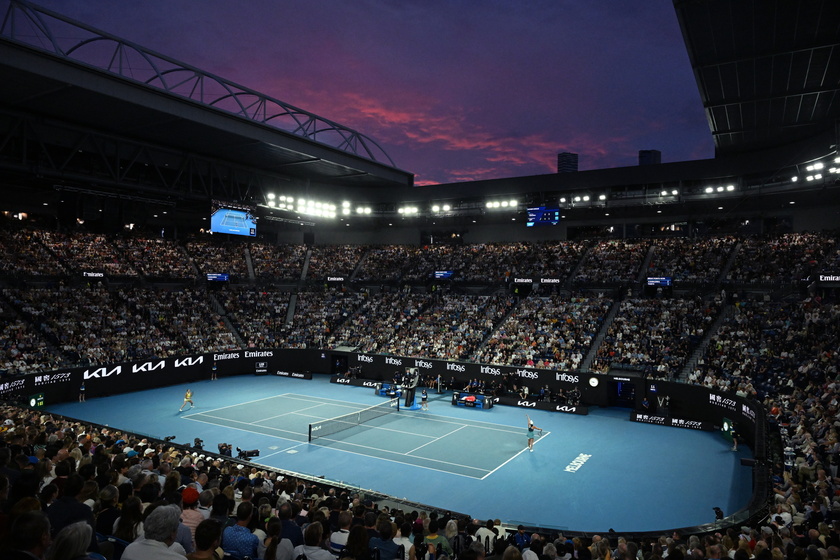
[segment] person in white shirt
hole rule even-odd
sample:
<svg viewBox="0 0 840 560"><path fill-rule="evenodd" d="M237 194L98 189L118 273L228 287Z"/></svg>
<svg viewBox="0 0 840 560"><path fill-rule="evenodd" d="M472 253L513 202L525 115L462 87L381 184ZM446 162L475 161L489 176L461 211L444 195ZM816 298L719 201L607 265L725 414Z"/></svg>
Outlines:
<svg viewBox="0 0 840 560"><path fill-rule="evenodd" d="M349 511L345 510L339 513L338 518L338 523L339 529L331 533L329 543L330 551L336 558L340 557L341 553L346 545L349 534L349 530L352 522L352 515Z"/></svg>
<svg viewBox="0 0 840 560"><path fill-rule="evenodd" d="M183 560L186 554L182 546L175 542L181 511L179 507L174 505L156 507L146 519L144 523L144 537L133 542L127 546L122 556L122 560L147 560L151 558L158 560Z"/></svg>
<svg viewBox="0 0 840 560"><path fill-rule="evenodd" d="M485 525L480 527L475 534L476 539L484 545L487 552L491 552L496 538L496 534L493 530L494 526L494 520L488 519ZM476 519L473 523L479 524Z"/></svg>

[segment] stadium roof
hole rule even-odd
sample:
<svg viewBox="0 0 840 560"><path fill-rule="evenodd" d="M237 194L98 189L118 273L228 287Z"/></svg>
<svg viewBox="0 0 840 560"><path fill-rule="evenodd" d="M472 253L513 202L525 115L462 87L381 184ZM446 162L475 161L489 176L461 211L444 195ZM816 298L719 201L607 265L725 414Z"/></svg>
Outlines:
<svg viewBox="0 0 840 560"><path fill-rule="evenodd" d="M717 148L717 158L713 160L437 185L413 189L413 175L399 169L373 140L346 127L21 0L0 0L0 81L13 86L0 89L0 174L6 200L30 197L35 207L57 186L80 193L175 204L219 198L265 203L267 194L340 197L380 205L380 218L389 219L404 202L448 199L468 213L480 212L486 196L521 195L520 204L540 203L577 190L608 195L611 205L638 206L638 212L661 202L664 190L680 192L668 201L698 208L712 203L706 189L734 183L743 206L760 209L760 200L786 192L836 190L836 160L837 124L840 113L840 2L825 0L791 2L784 0L673 0ZM817 176L805 168L823 159L827 170Z"/></svg>
<svg viewBox="0 0 840 560"><path fill-rule="evenodd" d="M836 125L840 112L840 3L835 0L673 0L716 147L718 156L824 139L827 147L836 143Z"/></svg>
<svg viewBox="0 0 840 560"><path fill-rule="evenodd" d="M48 142L79 144L84 133L118 139L121 144L133 144L138 151L143 145L196 155L282 178L376 189L412 186L414 175L398 169L377 142L357 131L120 38L21 0L0 0L0 82L10 87L0 88L0 116L6 123L34 118L41 124L58 124L67 133L65 139L56 139L56 128L50 131ZM41 174L72 169L74 161L68 158L64 169L53 169L55 162L48 161Z"/></svg>

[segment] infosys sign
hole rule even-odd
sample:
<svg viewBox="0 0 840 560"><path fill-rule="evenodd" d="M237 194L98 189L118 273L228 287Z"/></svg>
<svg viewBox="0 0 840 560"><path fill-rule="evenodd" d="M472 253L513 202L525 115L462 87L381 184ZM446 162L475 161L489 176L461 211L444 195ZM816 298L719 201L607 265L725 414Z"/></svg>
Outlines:
<svg viewBox="0 0 840 560"><path fill-rule="evenodd" d="M526 385L533 388L549 385L554 387L561 386L565 391L580 383L580 378L578 374L545 369L491 365L485 365L467 362L455 362L422 358L362 353L354 353L349 355L348 363L352 366L361 368L361 377L372 379L391 379L396 371L403 372L408 369L415 369L425 376L441 376L445 381L454 378L459 381L478 379L486 381L506 377L514 379L518 385Z"/></svg>

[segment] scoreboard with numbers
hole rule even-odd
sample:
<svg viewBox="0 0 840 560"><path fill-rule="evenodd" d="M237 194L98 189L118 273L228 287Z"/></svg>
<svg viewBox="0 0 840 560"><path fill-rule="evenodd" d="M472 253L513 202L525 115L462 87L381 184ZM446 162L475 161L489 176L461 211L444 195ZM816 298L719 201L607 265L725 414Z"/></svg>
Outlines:
<svg viewBox="0 0 840 560"><path fill-rule="evenodd" d="M28 405L33 408L41 408L45 405L44 393L38 393L31 395L28 399Z"/></svg>
<svg viewBox="0 0 840 560"><path fill-rule="evenodd" d="M559 207L552 207L540 206L538 207L531 207L527 208L528 218L526 226L529 227L544 225L557 225L561 219Z"/></svg>

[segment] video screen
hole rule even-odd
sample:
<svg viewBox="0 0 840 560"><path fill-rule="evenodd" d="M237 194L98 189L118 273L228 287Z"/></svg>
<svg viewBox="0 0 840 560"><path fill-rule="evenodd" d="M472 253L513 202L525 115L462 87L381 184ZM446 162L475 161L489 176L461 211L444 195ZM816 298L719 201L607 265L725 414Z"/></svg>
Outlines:
<svg viewBox="0 0 840 560"><path fill-rule="evenodd" d="M207 280L209 281L228 282L230 279L228 273L207 273Z"/></svg>
<svg viewBox="0 0 840 560"><path fill-rule="evenodd" d="M450 270L442 270L438 271L434 271L434 278L437 279L447 279L452 277L454 273L454 271Z"/></svg>
<svg viewBox="0 0 840 560"><path fill-rule="evenodd" d="M540 207L531 207L527 209L528 219L526 226L531 227L545 225L557 225L560 220L560 208L554 207L538 206Z"/></svg>
<svg viewBox="0 0 840 560"><path fill-rule="evenodd" d="M256 223L257 219L253 216L253 210L250 206L213 201L211 211L211 221L210 228L211 232L254 237L256 236Z"/></svg>

